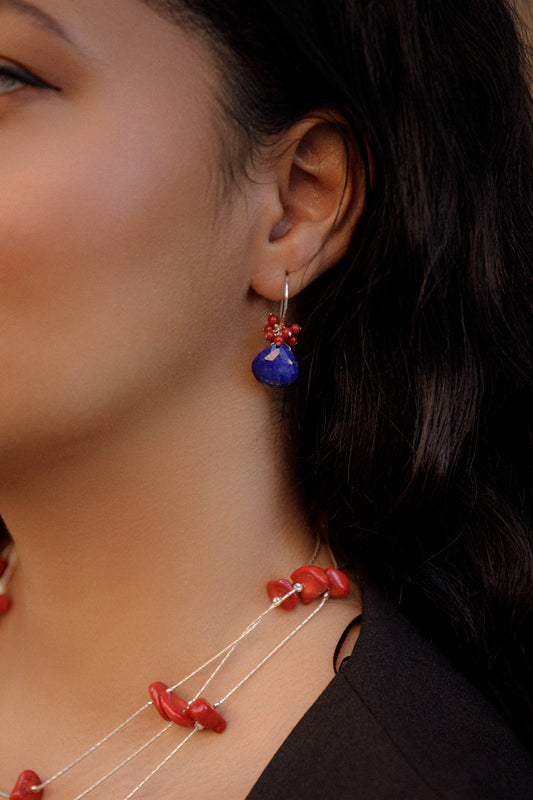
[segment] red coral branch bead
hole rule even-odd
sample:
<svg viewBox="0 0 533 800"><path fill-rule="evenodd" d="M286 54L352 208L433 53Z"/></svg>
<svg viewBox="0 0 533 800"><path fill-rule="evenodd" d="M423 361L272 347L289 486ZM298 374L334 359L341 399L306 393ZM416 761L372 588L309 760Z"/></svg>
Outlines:
<svg viewBox="0 0 533 800"><path fill-rule="evenodd" d="M332 599L336 599L348 597L350 593L350 582L348 576L343 572L335 568L329 568L325 571L328 577L330 590L330 596Z"/></svg>
<svg viewBox="0 0 533 800"><path fill-rule="evenodd" d="M9 563L7 558L3 556L0 555L0 577L2 577L7 568L8 564Z"/></svg>
<svg viewBox="0 0 533 800"><path fill-rule="evenodd" d="M168 686L160 681L152 683L149 687L149 691L151 699L158 712L165 721L170 721L162 704L162 697L168 692Z"/></svg>
<svg viewBox="0 0 533 800"><path fill-rule="evenodd" d="M9 800L40 800L43 794L43 790L33 791L33 787L40 786L42 782L37 774L30 770L28 770L21 773L11 794Z"/></svg>
<svg viewBox="0 0 533 800"><path fill-rule="evenodd" d="M194 720L189 712L187 702L168 691L168 687L163 682L155 682L150 685L149 689L150 695L155 707L163 719L174 723L183 727L194 727Z"/></svg>
<svg viewBox="0 0 533 800"><path fill-rule="evenodd" d="M167 692L161 697L161 705L170 721L182 727L188 728L193 727L195 721L190 713L187 702L171 693Z"/></svg>
<svg viewBox="0 0 533 800"><path fill-rule="evenodd" d="M199 698L190 704L189 711L194 720L204 728L211 730L219 734L223 732L226 728L226 722L218 712L202 698Z"/></svg>
<svg viewBox="0 0 533 800"><path fill-rule="evenodd" d="M283 597L293 590L293 585L286 579L278 579L280 580L267 582L267 590L271 601L282 598ZM293 610L298 604L298 595L295 593L279 604L285 610Z"/></svg>
<svg viewBox="0 0 533 800"><path fill-rule="evenodd" d="M302 585L302 589L300 596L302 603L308 604L329 590L329 579L325 571L319 567L308 565L299 568L291 574L291 580Z"/></svg>
<svg viewBox="0 0 533 800"><path fill-rule="evenodd" d="M10 597L6 595L0 594L0 615L8 612L12 606L12 602Z"/></svg>

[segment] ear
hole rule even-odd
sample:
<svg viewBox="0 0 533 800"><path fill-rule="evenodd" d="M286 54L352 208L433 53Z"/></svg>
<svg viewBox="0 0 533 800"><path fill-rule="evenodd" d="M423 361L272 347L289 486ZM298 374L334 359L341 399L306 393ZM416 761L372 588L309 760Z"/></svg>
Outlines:
<svg viewBox="0 0 533 800"><path fill-rule="evenodd" d="M294 125L280 140L270 155L273 180L268 186L270 195L264 205L258 245L250 287L258 294L272 301L282 300L285 284L285 275L289 276L290 296L297 294L317 277L339 261L347 250L357 222L363 210L365 193L365 173L363 160L348 126L335 116L323 114L307 116Z"/></svg>

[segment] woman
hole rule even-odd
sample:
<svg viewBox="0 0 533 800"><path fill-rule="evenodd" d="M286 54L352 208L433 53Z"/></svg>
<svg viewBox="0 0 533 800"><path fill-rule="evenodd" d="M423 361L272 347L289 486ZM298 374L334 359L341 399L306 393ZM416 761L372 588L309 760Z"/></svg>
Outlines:
<svg viewBox="0 0 533 800"><path fill-rule="evenodd" d="M128 798L515 798L531 796L531 696L528 692L531 636L531 217L532 135L530 103L512 16L502 0L278 2L4 0L0 5L2 328L1 344L0 509L17 550L7 549L2 626L2 739L0 796L52 800ZM263 381L282 352L299 378L285 391L255 381L249 364L265 349L254 370Z"/></svg>

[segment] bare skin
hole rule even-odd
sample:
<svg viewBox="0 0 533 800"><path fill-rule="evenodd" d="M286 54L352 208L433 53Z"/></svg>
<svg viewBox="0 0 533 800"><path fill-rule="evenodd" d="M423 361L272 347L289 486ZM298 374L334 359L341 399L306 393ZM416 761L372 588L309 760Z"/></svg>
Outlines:
<svg viewBox="0 0 533 800"><path fill-rule="evenodd" d="M335 161L332 142L323 142L323 160L295 144L283 160L265 161L257 177L221 195L222 147L214 92L218 79L206 47L135 0L39 0L35 6L53 20L0 0L0 68L22 67L47 85L38 87L0 71L0 332L0 509L16 542L20 562L11 587L15 607L1 623L2 711L0 790L9 793L21 769L35 769L44 779L84 751L143 703L151 680L175 682L227 644L266 606L265 583L308 561L315 539L296 489L275 398L252 379L248 364L264 343L260 333L266 314L283 292L283 276L289 264L296 291L333 262L343 244L334 238L312 270L305 269L317 235L327 230L336 201L306 203L306 183L293 177ZM200 798L243 798L291 729L332 677L331 655L339 635L359 609L359 600L329 602L324 611L228 702L228 733L200 735L136 797ZM46 800L69 800L148 737L159 725L149 715L130 740L114 741L100 758L47 789ZM277 614L225 669L214 689L222 696L303 617ZM168 739L90 798L124 797L173 746ZM315 219L312 236L296 235L309 214ZM292 169L294 197L283 197ZM324 131L307 140L321 148Z"/></svg>

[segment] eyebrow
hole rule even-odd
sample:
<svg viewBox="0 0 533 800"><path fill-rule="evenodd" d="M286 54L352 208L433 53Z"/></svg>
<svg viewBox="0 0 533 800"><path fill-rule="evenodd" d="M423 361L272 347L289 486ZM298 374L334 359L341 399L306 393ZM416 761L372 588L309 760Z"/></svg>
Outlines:
<svg viewBox="0 0 533 800"><path fill-rule="evenodd" d="M26 0L0 0L0 9L7 7L23 14L30 18L33 22L58 36L70 44L74 44L64 29L56 19L43 10Z"/></svg>

